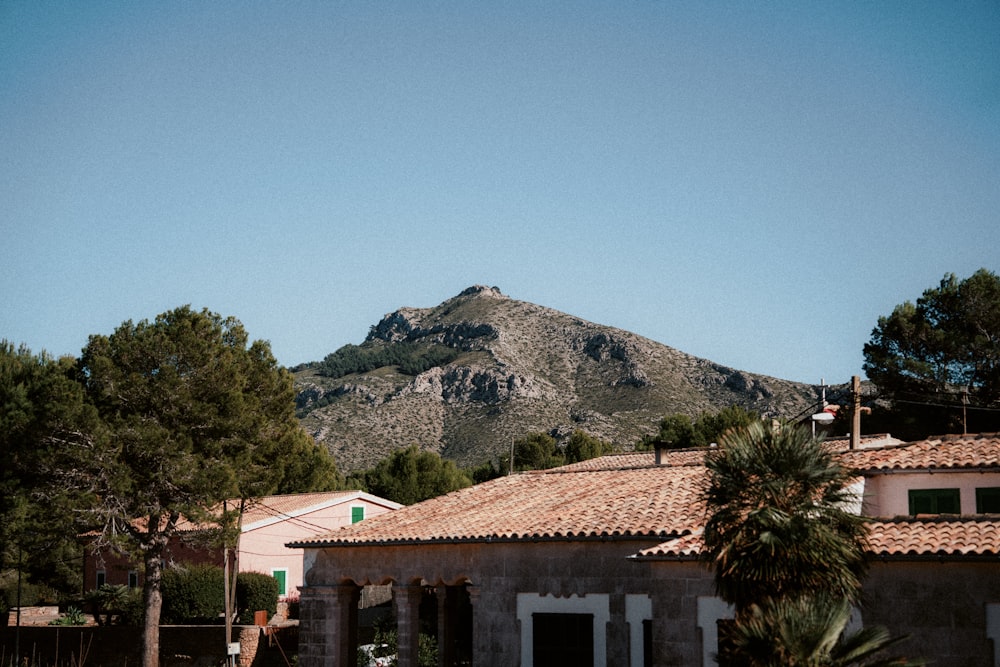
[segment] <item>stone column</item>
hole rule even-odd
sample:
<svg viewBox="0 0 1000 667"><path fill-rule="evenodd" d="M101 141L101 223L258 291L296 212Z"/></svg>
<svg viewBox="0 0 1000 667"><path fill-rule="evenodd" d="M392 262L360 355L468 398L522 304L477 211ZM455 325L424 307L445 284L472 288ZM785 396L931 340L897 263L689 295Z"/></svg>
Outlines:
<svg viewBox="0 0 1000 667"><path fill-rule="evenodd" d="M438 637L439 667L452 667L456 660L456 645L460 596L463 591L463 587L441 585L436 588L438 607Z"/></svg>
<svg viewBox="0 0 1000 667"><path fill-rule="evenodd" d="M423 591L423 587L419 585L401 585L393 584L393 601L397 622L397 642L398 646L397 667L418 667L419 617L419 607Z"/></svg>
<svg viewBox="0 0 1000 667"><path fill-rule="evenodd" d="M300 658L302 667L357 667L357 622L360 588L352 584L336 586L306 586L301 589Z"/></svg>
<svg viewBox="0 0 1000 667"><path fill-rule="evenodd" d="M487 627L488 621L480 614L481 606L481 589L477 586L468 586L467 589L469 595L469 599L475 624L473 629L472 644L472 664L488 664L492 653L487 633L478 629Z"/></svg>

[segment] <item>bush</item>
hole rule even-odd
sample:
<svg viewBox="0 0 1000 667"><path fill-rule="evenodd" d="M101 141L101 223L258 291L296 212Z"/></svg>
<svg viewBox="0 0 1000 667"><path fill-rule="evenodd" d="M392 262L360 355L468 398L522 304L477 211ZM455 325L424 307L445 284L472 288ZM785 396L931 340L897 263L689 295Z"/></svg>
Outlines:
<svg viewBox="0 0 1000 667"><path fill-rule="evenodd" d="M131 589L127 598L123 603L121 608L120 621L121 625L132 627L143 627L144 623L144 615L145 611L144 606L142 589Z"/></svg>
<svg viewBox="0 0 1000 667"><path fill-rule="evenodd" d="M166 624L193 624L218 623L225 609L223 570L217 566L209 565L193 565L164 570L162 584L163 605L161 615L162 622Z"/></svg>
<svg viewBox="0 0 1000 667"><path fill-rule="evenodd" d="M84 597L90 608L98 625L111 625L116 616L120 617L122 608L131 593L125 585L104 584L97 589L87 592Z"/></svg>
<svg viewBox="0 0 1000 667"><path fill-rule="evenodd" d="M87 621L87 617L82 610L73 606L69 606L65 613L55 620L50 621L49 625L58 626L74 626L85 625Z"/></svg>
<svg viewBox="0 0 1000 667"><path fill-rule="evenodd" d="M252 572L239 573L237 578L236 591L237 608L240 610L238 620L241 624L252 624L254 620L254 611L267 610L269 619L276 613L279 590L279 584L276 578L262 573Z"/></svg>
<svg viewBox="0 0 1000 667"><path fill-rule="evenodd" d="M21 582L20 600L22 607L54 605L58 603L60 599L58 591L43 584L30 583L25 572ZM9 570L0 575L0 607L15 608L18 597L17 575L15 570Z"/></svg>
<svg viewBox="0 0 1000 667"><path fill-rule="evenodd" d="M363 647L359 647L358 656L358 666L363 667L368 667L373 664L393 664L398 648L398 635L396 629L378 629L375 634L374 643ZM438 663L438 648L436 638L421 631L418 635L418 667L436 667ZM393 663L386 662L391 659ZM383 657L382 661L376 660Z"/></svg>

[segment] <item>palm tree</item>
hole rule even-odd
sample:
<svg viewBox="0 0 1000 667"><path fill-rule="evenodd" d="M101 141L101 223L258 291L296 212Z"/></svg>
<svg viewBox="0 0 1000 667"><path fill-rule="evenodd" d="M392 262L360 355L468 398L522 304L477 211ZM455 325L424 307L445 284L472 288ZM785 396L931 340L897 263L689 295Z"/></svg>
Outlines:
<svg viewBox="0 0 1000 667"><path fill-rule="evenodd" d="M858 600L865 563L866 532L860 515L850 512L850 505L855 499L849 487L855 476L837 462L831 451L802 427L760 421L726 433L706 457L709 485L704 496L709 516L704 531L704 557L714 570L717 593L736 608L737 618L753 605L765 606L773 601L825 595L851 602Z"/></svg>
<svg viewBox="0 0 1000 667"><path fill-rule="evenodd" d="M891 638L886 630L880 627L863 629L850 635L843 634L851 616L851 605L845 600L837 600L824 596L774 601L763 607L754 604L745 611L742 621L731 628L726 647L719 655L719 662L733 667L898 667L923 665L923 661L896 656L888 657L882 655L886 649L905 638Z"/></svg>

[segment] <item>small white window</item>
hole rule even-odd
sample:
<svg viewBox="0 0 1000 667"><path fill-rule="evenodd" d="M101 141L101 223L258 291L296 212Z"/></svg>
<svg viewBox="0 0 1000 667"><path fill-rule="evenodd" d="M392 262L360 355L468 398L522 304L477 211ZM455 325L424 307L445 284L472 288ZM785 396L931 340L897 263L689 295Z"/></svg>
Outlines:
<svg viewBox="0 0 1000 667"><path fill-rule="evenodd" d="M106 583L106 571L102 569L96 571L96 588L100 588L102 586Z"/></svg>

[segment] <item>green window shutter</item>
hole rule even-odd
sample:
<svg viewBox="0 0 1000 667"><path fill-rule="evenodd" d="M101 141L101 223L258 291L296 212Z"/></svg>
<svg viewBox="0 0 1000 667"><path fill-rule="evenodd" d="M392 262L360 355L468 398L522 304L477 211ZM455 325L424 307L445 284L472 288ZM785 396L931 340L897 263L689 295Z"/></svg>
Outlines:
<svg viewBox="0 0 1000 667"><path fill-rule="evenodd" d="M992 487L988 488L976 488L976 513L1000 514L1000 487Z"/></svg>
<svg viewBox="0 0 1000 667"><path fill-rule="evenodd" d="M357 523L361 521L365 518L365 508L362 506L356 506L351 508L351 523Z"/></svg>
<svg viewBox="0 0 1000 667"><path fill-rule="evenodd" d="M279 596L283 596L287 594L287 570L272 570L272 575L278 582Z"/></svg>
<svg viewBox="0 0 1000 667"><path fill-rule="evenodd" d="M909 515L926 514L959 514L961 509L959 488L951 489L918 489L909 491Z"/></svg>

